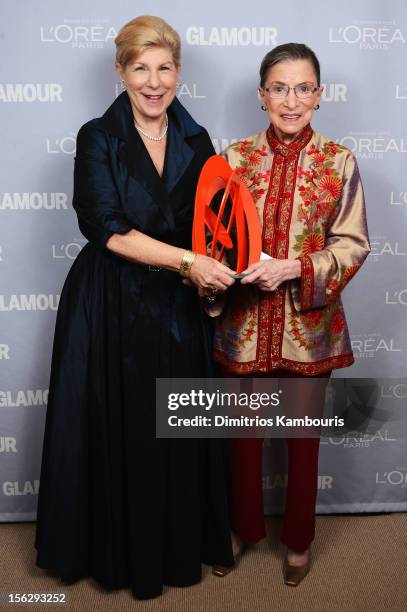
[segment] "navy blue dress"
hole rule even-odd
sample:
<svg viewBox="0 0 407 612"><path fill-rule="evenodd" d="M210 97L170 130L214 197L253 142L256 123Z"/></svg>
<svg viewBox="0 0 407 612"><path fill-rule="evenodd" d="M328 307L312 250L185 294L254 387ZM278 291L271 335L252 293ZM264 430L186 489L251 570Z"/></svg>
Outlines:
<svg viewBox="0 0 407 612"><path fill-rule="evenodd" d="M195 122L176 98L168 109L169 127L163 176L161 180L134 125L128 94L122 93L101 118L86 123L78 133L75 164L73 205L77 213L80 230L88 240L69 271L62 291L56 322L41 472L36 535L37 565L53 572L69 583L89 575L107 590L129 587L138 599L158 596L165 585L187 586L201 580L201 563L232 564L222 442L218 440L159 440L155 438L155 377L198 377L211 375L212 323L200 307L196 291L182 284L180 274L133 263L105 249L106 242L113 233L125 233L134 228L168 244L190 249L195 188L203 164L214 151L207 132Z"/></svg>

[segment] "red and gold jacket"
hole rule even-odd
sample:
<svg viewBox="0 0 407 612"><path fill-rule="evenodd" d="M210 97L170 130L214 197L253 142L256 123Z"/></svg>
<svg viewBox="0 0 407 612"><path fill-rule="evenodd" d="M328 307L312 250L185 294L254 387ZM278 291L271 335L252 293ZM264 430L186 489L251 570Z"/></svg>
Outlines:
<svg viewBox="0 0 407 612"><path fill-rule="evenodd" d="M250 189L260 217L262 229L262 250L277 259L299 259L301 263L301 278L286 282L273 292L264 292L253 286L236 284L228 292L216 329L214 357L226 374L240 375L284 369L305 375L317 375L331 369L350 366L354 361L346 320L340 296L341 292L360 267L370 251L363 191L356 160L350 150L333 142L316 132L308 124L293 142L287 145L278 140L272 127L227 148L222 154ZM216 305L211 314L219 314Z"/></svg>

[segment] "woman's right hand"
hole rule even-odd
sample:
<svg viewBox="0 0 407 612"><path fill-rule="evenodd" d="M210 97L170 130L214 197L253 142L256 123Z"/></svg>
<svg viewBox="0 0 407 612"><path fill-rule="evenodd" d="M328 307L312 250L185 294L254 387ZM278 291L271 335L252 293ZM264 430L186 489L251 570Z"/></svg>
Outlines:
<svg viewBox="0 0 407 612"><path fill-rule="evenodd" d="M224 292L229 287L234 284L235 280L231 275L237 273L225 265L213 258L203 255L198 254L195 259L190 269L189 280L200 289L203 290L209 294L215 290L218 292Z"/></svg>

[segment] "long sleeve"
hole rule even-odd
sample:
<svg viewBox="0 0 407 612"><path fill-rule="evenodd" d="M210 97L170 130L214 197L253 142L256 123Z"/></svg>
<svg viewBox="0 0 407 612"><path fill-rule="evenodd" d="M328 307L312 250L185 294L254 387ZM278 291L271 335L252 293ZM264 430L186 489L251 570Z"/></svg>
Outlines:
<svg viewBox="0 0 407 612"><path fill-rule="evenodd" d="M350 152L345 164L344 171L342 178L343 185L337 211L326 234L324 248L298 258L301 262L301 279L290 282L293 303L297 311L303 311L314 308L322 307L336 301L341 291L358 270L370 251L363 190L356 160Z"/></svg>
<svg viewBox="0 0 407 612"><path fill-rule="evenodd" d="M110 150L104 133L85 124L78 132L77 141L77 150L75 160L73 206L77 214L80 231L91 242L103 249L111 235L115 233L123 234L129 232L133 227L121 207L118 191L114 181L109 158Z"/></svg>

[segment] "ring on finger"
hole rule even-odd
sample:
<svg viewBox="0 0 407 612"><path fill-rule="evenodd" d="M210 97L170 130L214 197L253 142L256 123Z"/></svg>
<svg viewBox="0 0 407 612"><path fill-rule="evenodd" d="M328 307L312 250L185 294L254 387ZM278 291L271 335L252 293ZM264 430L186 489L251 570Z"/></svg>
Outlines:
<svg viewBox="0 0 407 612"><path fill-rule="evenodd" d="M210 295L206 296L206 300L209 304L213 304L216 300L217 295L219 291L217 288L213 288Z"/></svg>

